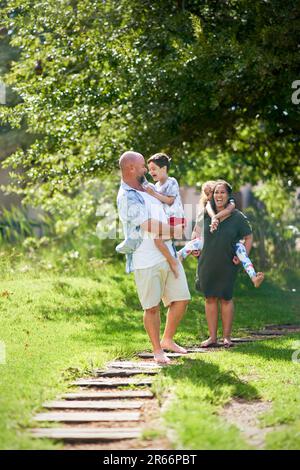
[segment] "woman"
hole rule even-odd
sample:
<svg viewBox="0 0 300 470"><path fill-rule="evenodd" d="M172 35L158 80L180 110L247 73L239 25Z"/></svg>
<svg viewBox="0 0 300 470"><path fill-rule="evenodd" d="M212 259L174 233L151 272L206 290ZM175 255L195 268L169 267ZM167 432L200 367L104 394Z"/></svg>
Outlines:
<svg viewBox="0 0 300 470"><path fill-rule="evenodd" d="M232 346L231 336L234 308L233 299L232 301L234 283L237 275L239 261L235 253L235 243L244 238L247 253L249 253L252 246L253 239L251 227L246 217L239 210L234 210L231 214L221 218L216 230L211 232L210 228L211 220L207 214L205 214L204 221L204 245L198 263L198 275L196 281L196 288L204 293L205 297L205 308L210 337L200 345L203 347L209 347L214 345L217 341L218 315L218 304L220 301L221 307L221 313L223 329L223 339L225 348ZM231 196L231 187L226 181L218 180L214 188L213 195L213 204L216 212L220 212L225 209Z"/></svg>

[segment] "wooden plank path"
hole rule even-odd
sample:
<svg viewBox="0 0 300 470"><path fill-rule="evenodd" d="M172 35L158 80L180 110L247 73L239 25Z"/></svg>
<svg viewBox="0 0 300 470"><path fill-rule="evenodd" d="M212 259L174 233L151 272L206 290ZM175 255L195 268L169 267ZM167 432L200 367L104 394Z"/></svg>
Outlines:
<svg viewBox="0 0 300 470"><path fill-rule="evenodd" d="M96 369L93 377L83 378L73 381L71 385L76 385L79 389L73 392L63 394L59 399L44 403L43 408L49 411L40 413L33 417L35 422L54 422L59 423L61 427L51 428L37 428L31 429L31 433L34 438L45 438L70 442L74 446L79 444L93 442L98 443L105 443L132 440L136 443L141 438L143 430L142 426L128 427L137 423L142 423L145 404L153 399L153 394L149 388L153 382L153 377L162 369L169 366L155 364L152 352L142 352L137 355L140 359L131 361L119 360L108 363L106 369ZM281 336L288 329L297 331L300 325L284 325L280 326L270 325L271 329L266 328L257 332L252 333L256 336L241 338L233 338L234 343L247 343ZM190 347L187 354L166 352L167 356L172 359L184 357L190 354L199 354L220 351L224 343L219 343L212 348ZM97 423L110 423L103 427ZM86 428L81 423L90 423ZM124 443L124 449L128 449L128 445Z"/></svg>
<svg viewBox="0 0 300 470"><path fill-rule="evenodd" d="M45 428L35 428L30 431L34 438L45 438L65 441L75 444L87 442L111 442L140 438L142 434L142 427L128 428L125 423L136 423L141 422L142 410L147 400L152 399L153 395L149 388L152 384L152 376L162 368L153 362L121 361L112 361L106 370L94 370L96 377L79 379L71 383L77 385L81 390L63 395L61 399L44 403L43 407L49 411L37 414L34 418L34 422L48 422L65 423L69 427ZM83 428L81 423L110 423L110 427L101 428L89 427ZM136 388L133 390L119 390L118 388L127 386ZM92 387L92 391L86 391L81 388ZM131 377L142 373L143 377ZM144 390L140 387L148 387Z"/></svg>

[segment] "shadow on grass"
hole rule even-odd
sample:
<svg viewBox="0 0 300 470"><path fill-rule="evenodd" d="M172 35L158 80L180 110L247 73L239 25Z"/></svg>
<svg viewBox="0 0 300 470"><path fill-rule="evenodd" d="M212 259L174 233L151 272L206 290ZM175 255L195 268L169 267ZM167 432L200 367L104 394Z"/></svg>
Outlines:
<svg viewBox="0 0 300 470"><path fill-rule="evenodd" d="M223 404L224 398L224 387L230 387L230 395L234 397L239 397L250 400L260 399L260 396L256 388L239 378L233 370L229 371L222 371L220 367L216 364L205 362L200 359L184 358L180 365L163 369L164 376L168 376L179 385L181 381L185 384L188 380L193 387L208 387L211 392L211 396L206 396L206 399L215 404ZM186 389L193 394L189 386L187 385ZM180 393L184 395L184 391Z"/></svg>
<svg viewBox="0 0 300 470"><path fill-rule="evenodd" d="M295 350L296 349L287 348L283 345L278 347L275 346L276 341L280 341L280 339L274 338L267 343L259 341L248 344L247 345L241 344L230 349L230 354L240 353L251 356L257 356L266 359L270 361L283 362L292 362L292 356ZM300 333L292 335L284 336L284 340L293 338L296 340L300 340ZM283 337L279 338L283 339Z"/></svg>

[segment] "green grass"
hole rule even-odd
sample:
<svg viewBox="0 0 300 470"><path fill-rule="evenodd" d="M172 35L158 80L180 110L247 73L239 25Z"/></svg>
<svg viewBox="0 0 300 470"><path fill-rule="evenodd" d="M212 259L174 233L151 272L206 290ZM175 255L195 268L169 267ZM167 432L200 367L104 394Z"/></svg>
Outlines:
<svg viewBox="0 0 300 470"><path fill-rule="evenodd" d="M135 351L150 347L142 322L142 314L135 290L133 278L124 274L124 263L117 260L76 259L63 255L64 263L56 262L51 254L40 257L34 254L26 257L14 255L2 256L2 280L0 294L1 315L0 320L0 340L6 344L6 364L0 364L0 448L5 449L50 449L61 448L61 444L48 441L31 439L26 429L33 424L30 417L40 409L43 402L56 397L68 388L72 380L116 357L131 357ZM180 360L180 365L164 370L154 387L160 399L165 390L171 389L175 395L175 401L165 416L168 425L176 430L178 441L175 445L193 449L239 449L248 447L237 428L228 425L217 415L221 407L233 397L243 397L251 400L259 398L273 401L273 408L261 421L265 426L283 425L267 436L266 448L299 448L300 399L299 395L300 365L292 363L291 356L294 349L294 341L300 337L296 336L239 346L232 350L204 354ZM300 293L291 291L297 287L297 278L290 273L280 277L269 277L260 290L254 290L245 275L240 275L235 298L236 310L234 334L245 335L245 327L258 328L267 323L300 322L299 314L296 308ZM186 316L181 325L176 339L183 344L195 345L207 335L203 298L193 290L195 263L190 259L186 265L193 298Z"/></svg>

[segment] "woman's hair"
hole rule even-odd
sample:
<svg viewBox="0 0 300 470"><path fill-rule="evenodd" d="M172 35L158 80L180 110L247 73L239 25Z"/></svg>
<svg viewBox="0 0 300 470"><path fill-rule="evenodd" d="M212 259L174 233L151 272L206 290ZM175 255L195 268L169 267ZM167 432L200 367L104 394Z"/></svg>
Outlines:
<svg viewBox="0 0 300 470"><path fill-rule="evenodd" d="M200 201L199 199L200 208L204 208L208 201L208 198L205 192L205 190L207 187L211 187L213 191L216 183L216 181L210 180L202 184L201 190Z"/></svg>
<svg viewBox="0 0 300 470"><path fill-rule="evenodd" d="M153 155L148 159L147 163L153 162L153 163L161 168L165 166L167 167L167 171L169 170L170 166L171 158L165 154L163 153L157 153Z"/></svg>
<svg viewBox="0 0 300 470"><path fill-rule="evenodd" d="M216 187L219 185L224 185L226 189L228 195L228 199L229 199L232 193L232 187L227 181L219 179L220 180L215 181L215 185L213 191L213 193L215 193ZM214 211L216 211L216 208L214 198L212 200L212 204L211 204Z"/></svg>

